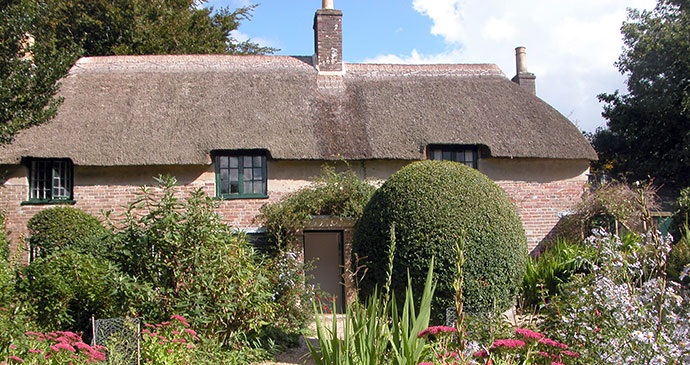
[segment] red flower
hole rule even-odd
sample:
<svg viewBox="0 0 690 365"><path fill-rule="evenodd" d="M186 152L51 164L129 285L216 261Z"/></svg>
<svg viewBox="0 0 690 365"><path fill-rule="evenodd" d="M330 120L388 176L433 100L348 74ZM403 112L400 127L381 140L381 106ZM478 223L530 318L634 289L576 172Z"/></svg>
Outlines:
<svg viewBox="0 0 690 365"><path fill-rule="evenodd" d="M418 334L418 338L424 337L430 335L436 335L440 333L446 333L457 332L457 329L455 328L450 327L446 326L432 326L422 331Z"/></svg>
<svg viewBox="0 0 690 365"><path fill-rule="evenodd" d="M514 331L514 333L519 334L523 336L523 338L531 339L535 339L538 340L545 337L545 335L525 328L519 328Z"/></svg>
<svg viewBox="0 0 690 365"><path fill-rule="evenodd" d="M580 354L579 353L565 350L560 352L562 353L561 354L576 358L579 358L580 356Z"/></svg>
<svg viewBox="0 0 690 365"><path fill-rule="evenodd" d="M566 344L560 343L551 339L547 338L541 338L543 339L539 340L539 343L543 343L543 344L560 348L565 349L569 348L568 347Z"/></svg>
<svg viewBox="0 0 690 365"><path fill-rule="evenodd" d="M489 357L489 353L485 350L481 350L474 353L473 354L474 357L480 357L484 358Z"/></svg>
<svg viewBox="0 0 690 365"><path fill-rule="evenodd" d="M500 340L495 340L491 347L491 348L502 347L514 348L523 347L525 346L525 342L519 340L509 339L498 339Z"/></svg>

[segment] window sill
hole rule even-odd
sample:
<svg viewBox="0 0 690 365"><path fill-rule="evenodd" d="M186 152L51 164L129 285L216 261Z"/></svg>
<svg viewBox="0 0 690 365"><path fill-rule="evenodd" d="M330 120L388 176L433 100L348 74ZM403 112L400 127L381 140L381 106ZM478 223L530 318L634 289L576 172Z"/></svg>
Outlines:
<svg viewBox="0 0 690 365"><path fill-rule="evenodd" d="M75 200L65 200L55 199L53 200L30 200L21 202L20 205L73 205L77 203L77 201Z"/></svg>
<svg viewBox="0 0 690 365"><path fill-rule="evenodd" d="M264 194L248 194L238 195L234 194L236 195L228 195L218 196L213 199L218 200L228 200L247 199L268 199L269 197L268 195Z"/></svg>

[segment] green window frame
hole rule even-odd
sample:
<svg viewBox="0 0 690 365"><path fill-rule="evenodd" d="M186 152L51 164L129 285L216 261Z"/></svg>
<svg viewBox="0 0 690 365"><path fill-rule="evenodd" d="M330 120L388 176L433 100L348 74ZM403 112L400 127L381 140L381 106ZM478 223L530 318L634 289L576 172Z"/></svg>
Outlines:
<svg viewBox="0 0 690 365"><path fill-rule="evenodd" d="M28 159L29 176L28 174L29 186L29 203L61 203L73 201L73 165L70 159L42 159Z"/></svg>
<svg viewBox="0 0 690 365"><path fill-rule="evenodd" d="M224 151L220 152L216 152L214 158L216 181L216 197L226 199L261 198L268 198L267 191L267 177L266 154L264 151Z"/></svg>
<svg viewBox="0 0 690 365"><path fill-rule="evenodd" d="M430 160L439 160L459 162L469 167L477 169L478 153L477 147L473 146L443 145L439 146L430 146L428 155Z"/></svg>

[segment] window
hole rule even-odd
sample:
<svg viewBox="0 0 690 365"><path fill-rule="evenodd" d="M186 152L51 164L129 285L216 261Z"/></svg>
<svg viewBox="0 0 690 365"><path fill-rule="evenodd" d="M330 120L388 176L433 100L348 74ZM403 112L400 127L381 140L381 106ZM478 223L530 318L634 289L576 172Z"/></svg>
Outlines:
<svg viewBox="0 0 690 365"><path fill-rule="evenodd" d="M462 146L433 146L429 148L429 159L434 160L441 160L458 162L473 168L477 169L478 152L476 147Z"/></svg>
<svg viewBox="0 0 690 365"><path fill-rule="evenodd" d="M66 159L31 159L29 162L29 183L30 191L29 202L49 202L71 201L73 197L73 165L71 161Z"/></svg>
<svg viewBox="0 0 690 365"><path fill-rule="evenodd" d="M224 198L267 198L266 159L265 152L251 151L249 152L220 152L215 155L216 189L216 196Z"/></svg>

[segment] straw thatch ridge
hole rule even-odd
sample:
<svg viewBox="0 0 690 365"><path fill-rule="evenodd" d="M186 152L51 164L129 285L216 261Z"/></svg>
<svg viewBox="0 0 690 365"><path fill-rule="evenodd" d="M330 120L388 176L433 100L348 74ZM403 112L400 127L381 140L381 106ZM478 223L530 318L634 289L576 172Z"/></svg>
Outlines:
<svg viewBox="0 0 690 365"><path fill-rule="evenodd" d="M494 65L401 65L345 64L345 75L318 75L310 57L267 56L191 55L187 56L121 56L84 58L79 60L62 83L60 95L65 99L53 121L21 132L12 144L0 148L0 163L18 164L22 157L71 158L76 165L142 165L209 164L212 150L266 149L274 159L421 159L428 144L465 144L486 146L493 157L555 158L562 159L596 159L595 152L573 124L550 106L512 82Z"/></svg>

